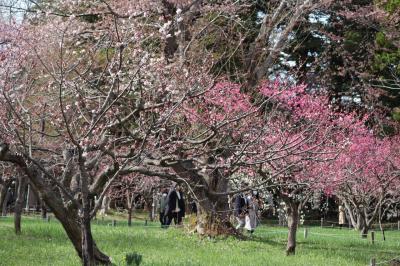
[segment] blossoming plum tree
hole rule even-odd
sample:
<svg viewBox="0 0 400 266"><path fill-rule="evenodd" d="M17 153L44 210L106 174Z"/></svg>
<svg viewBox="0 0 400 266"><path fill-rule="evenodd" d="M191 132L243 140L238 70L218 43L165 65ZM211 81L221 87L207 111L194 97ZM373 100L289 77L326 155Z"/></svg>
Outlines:
<svg viewBox="0 0 400 266"><path fill-rule="evenodd" d="M376 220L383 207L387 207L394 203L394 200L398 198L398 189L400 180L398 171L399 167L399 156L398 137L394 136L378 137L370 130L364 127L354 131L352 135L349 134L349 145L332 166L333 169L325 172L327 176L328 189L332 191L344 204L350 219L350 222L354 228L360 231L362 237L366 237L370 228L372 223Z"/></svg>

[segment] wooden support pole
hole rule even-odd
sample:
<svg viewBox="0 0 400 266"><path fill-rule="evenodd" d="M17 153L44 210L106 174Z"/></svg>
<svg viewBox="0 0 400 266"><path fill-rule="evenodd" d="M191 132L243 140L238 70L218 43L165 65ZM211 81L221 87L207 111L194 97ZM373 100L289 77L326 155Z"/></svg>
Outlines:
<svg viewBox="0 0 400 266"><path fill-rule="evenodd" d="M304 238L306 239L308 235L308 229L306 228L304 228Z"/></svg>
<svg viewBox="0 0 400 266"><path fill-rule="evenodd" d="M112 220L112 226L115 227L117 222L115 221L117 220Z"/></svg>
<svg viewBox="0 0 400 266"><path fill-rule="evenodd" d="M145 222L145 226L149 225L148 224L148 220L146 218Z"/></svg>
<svg viewBox="0 0 400 266"><path fill-rule="evenodd" d="M400 230L400 221L398 221L398 230Z"/></svg>
<svg viewBox="0 0 400 266"><path fill-rule="evenodd" d="M321 219L321 228L323 228L323 223L324 219L322 217Z"/></svg>
<svg viewBox="0 0 400 266"><path fill-rule="evenodd" d="M375 241L375 232L373 231L371 231L371 241L373 245Z"/></svg>

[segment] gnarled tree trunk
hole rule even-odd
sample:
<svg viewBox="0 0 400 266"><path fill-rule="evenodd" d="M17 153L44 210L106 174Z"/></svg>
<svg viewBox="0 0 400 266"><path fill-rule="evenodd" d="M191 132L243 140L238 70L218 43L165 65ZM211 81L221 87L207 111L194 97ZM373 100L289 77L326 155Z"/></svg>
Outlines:
<svg viewBox="0 0 400 266"><path fill-rule="evenodd" d="M359 231L362 238L367 238L369 229L368 221L367 223L365 216L359 213L357 216L357 222L355 228Z"/></svg>
<svg viewBox="0 0 400 266"><path fill-rule="evenodd" d="M83 236L82 230L84 231L88 238L93 239L91 233L90 226L88 231L87 228L87 224L80 226L78 222L79 218L76 216L76 212L71 210L72 211L64 211L66 210L58 211L54 211L51 205L49 205L49 208L52 209L56 217L61 223L68 236L72 243L80 258L82 258L83 254L82 250ZM98 264L111 264L110 258L99 250L93 240L93 247L94 261Z"/></svg>
<svg viewBox="0 0 400 266"><path fill-rule="evenodd" d="M17 155L13 155L0 150L0 160L11 162L21 167L21 168L27 175L31 183L39 194L42 199L54 214L56 218L60 221L68 237L71 241L80 258L83 260L83 256L82 243L83 235L79 221L77 206L70 202L70 205L64 205L62 201L62 197L48 186L44 181L40 172L40 171L33 166L28 166L25 162L23 158ZM110 258L98 249L94 241L93 242L93 248L94 260L96 264L111 264ZM92 238L90 229L85 231L85 233L87 238ZM88 221L86 221L86 227Z"/></svg>
<svg viewBox="0 0 400 266"><path fill-rule="evenodd" d="M237 232L230 221L230 212L228 198L228 182L230 181L217 170L214 171L205 178L194 171L192 171L193 167L192 163L187 163L187 165L178 164L173 167L174 171L180 175L184 180L190 180L194 183L198 183L203 182L202 186L194 186L193 192L198 201L199 210L197 217L197 224L196 229L200 234L213 235L236 234Z"/></svg>
<svg viewBox="0 0 400 266"><path fill-rule="evenodd" d="M203 200L199 202L199 206L197 218L197 231L201 234L212 235L235 234L236 231L230 222L230 213L229 209L227 196L219 196L218 198L214 197L210 198L203 198ZM197 192L195 196L199 196Z"/></svg>
<svg viewBox="0 0 400 266"><path fill-rule="evenodd" d="M346 209L349 215L350 221L352 225L355 229L359 231L362 238L367 238L369 227L370 226L361 208L352 206L345 200L342 201L346 204L345 205Z"/></svg>
<svg viewBox="0 0 400 266"><path fill-rule="evenodd" d="M82 258L84 266L96 266L96 261L94 253L94 243L91 231L90 204L89 193L88 189L89 185L89 177L85 174L84 167L84 160L80 155L79 160L79 165L81 174L81 178L80 183L82 204L81 221L82 243Z"/></svg>
<svg viewBox="0 0 400 266"><path fill-rule="evenodd" d="M288 226L288 236L286 252L287 255L293 255L295 254L296 244L296 237L297 229L299 221L299 205L301 205L297 202L286 201L287 206Z"/></svg>
<svg viewBox="0 0 400 266"><path fill-rule="evenodd" d="M229 208L229 201L227 193L228 189L228 179L216 172L210 176L210 180L208 190L202 189L195 189L194 192L199 201L199 212L197 216L197 223L198 229L202 228L204 234L212 235L231 234L235 234L237 233L230 221L231 210Z"/></svg>

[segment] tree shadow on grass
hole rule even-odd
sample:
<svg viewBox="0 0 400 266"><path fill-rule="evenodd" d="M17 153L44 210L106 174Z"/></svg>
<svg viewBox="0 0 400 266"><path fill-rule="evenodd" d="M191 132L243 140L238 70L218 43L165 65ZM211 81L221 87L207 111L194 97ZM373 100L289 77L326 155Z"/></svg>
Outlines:
<svg viewBox="0 0 400 266"><path fill-rule="evenodd" d="M315 242L306 239L297 240L297 255L318 254L324 257L327 261L332 260L343 259L343 262L359 264L363 264L368 263L371 258L374 257L381 261L388 260L400 255L395 246L391 246L387 247L383 246L373 245L365 243L360 243L360 244L352 242L331 243ZM254 241L267 244L276 247L284 249L286 245L286 237L270 235L266 231L265 235L259 236L253 236L246 239L249 241Z"/></svg>
<svg viewBox="0 0 400 266"><path fill-rule="evenodd" d="M364 264L369 261L372 257L379 258L382 260L386 260L390 259L399 255L399 251L393 250L377 249L377 247L372 246L368 247L364 246L356 246L352 244L347 245L345 244L331 245L327 246L322 243L315 243L303 241L297 245L302 250L307 252L315 253L319 253L328 259L330 258L335 259L339 257L346 261L354 261L359 263Z"/></svg>
<svg viewBox="0 0 400 266"><path fill-rule="evenodd" d="M353 251L358 252L362 251L372 253L376 253L388 255L399 255L399 251L394 250L376 249L378 248L373 246L367 247L359 247L351 245L343 245L331 246L327 247L322 245L322 244L317 243L301 242L297 244L299 244L304 248L312 250L321 250L329 248L329 250L333 253L337 252L335 251L346 253Z"/></svg>

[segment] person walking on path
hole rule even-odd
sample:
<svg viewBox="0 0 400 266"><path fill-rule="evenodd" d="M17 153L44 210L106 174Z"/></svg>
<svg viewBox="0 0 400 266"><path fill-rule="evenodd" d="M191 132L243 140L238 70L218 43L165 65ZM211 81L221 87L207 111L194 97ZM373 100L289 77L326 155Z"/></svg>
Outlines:
<svg viewBox="0 0 400 266"><path fill-rule="evenodd" d="M342 228L345 223L345 209L343 205L344 204L340 205L339 206L339 227Z"/></svg>
<svg viewBox="0 0 400 266"><path fill-rule="evenodd" d="M161 196L159 200L159 218L161 225L162 228L164 228L166 224L166 219L167 217L165 215L165 210L167 203L167 195L168 197L167 191L168 193L167 189L164 188L161 192L162 192Z"/></svg>
<svg viewBox="0 0 400 266"><path fill-rule="evenodd" d="M258 201L254 198L252 193L249 193L246 198L247 202L247 213L245 217L245 230L246 228L248 232L252 234L254 231L257 225L257 219L258 205Z"/></svg>
<svg viewBox="0 0 400 266"><path fill-rule="evenodd" d="M168 227L171 223L173 218L175 225L181 225L183 217L185 217L185 206L184 195L180 188L179 184L176 184L174 188L172 188L168 194L167 199L167 203L165 209L165 215L167 216L167 220L166 224Z"/></svg>
<svg viewBox="0 0 400 266"><path fill-rule="evenodd" d="M241 193L236 196L235 201L234 210L234 214L238 223L236 227L237 230L240 229L244 228L245 224L245 219L247 211L247 203L246 196L242 193ZM246 188L247 186L247 184L243 184L245 185Z"/></svg>

